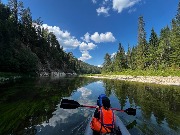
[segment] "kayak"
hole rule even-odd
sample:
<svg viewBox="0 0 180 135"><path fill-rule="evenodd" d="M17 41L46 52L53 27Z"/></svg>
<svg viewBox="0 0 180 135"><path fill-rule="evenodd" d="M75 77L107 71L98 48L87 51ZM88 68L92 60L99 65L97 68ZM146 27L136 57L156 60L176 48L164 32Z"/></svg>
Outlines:
<svg viewBox="0 0 180 135"><path fill-rule="evenodd" d="M82 105L77 102L77 101L66 99L62 99L61 103L60 108L67 109L75 109L79 107L97 108L97 106ZM110 135L130 135L130 134L126 127L123 123L119 118L119 117L115 115L116 119L115 117L115 133L110 133ZM121 110L117 108L111 108L111 110L119 111L120 112L124 112L128 114L128 115L132 115L135 116L136 114L136 109L130 108L123 110ZM93 131L90 126L91 121L93 117L93 115L89 120L89 121L86 127L85 134L86 135L93 135Z"/></svg>
<svg viewBox="0 0 180 135"><path fill-rule="evenodd" d="M126 127L117 115L115 115L115 119L116 117L115 122L115 130L117 131L118 135L130 135L130 134ZM93 131L90 126L91 121L93 116L89 119L89 121L86 127L85 134L83 135L93 135ZM114 135L114 133L108 133L111 135L111 134ZM108 135L107 133L106 135Z"/></svg>

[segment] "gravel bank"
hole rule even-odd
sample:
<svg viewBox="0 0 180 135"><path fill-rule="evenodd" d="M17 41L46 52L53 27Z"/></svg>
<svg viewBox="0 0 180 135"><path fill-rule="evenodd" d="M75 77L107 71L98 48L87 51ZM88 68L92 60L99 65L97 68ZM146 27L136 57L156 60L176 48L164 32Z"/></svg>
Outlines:
<svg viewBox="0 0 180 135"><path fill-rule="evenodd" d="M152 83L166 85L175 85L180 86L180 77L172 76L174 77L170 76L166 77L160 76L133 76L117 75L105 75L103 76L89 76L87 77L98 78L113 79L121 80L130 81L140 82L147 83Z"/></svg>

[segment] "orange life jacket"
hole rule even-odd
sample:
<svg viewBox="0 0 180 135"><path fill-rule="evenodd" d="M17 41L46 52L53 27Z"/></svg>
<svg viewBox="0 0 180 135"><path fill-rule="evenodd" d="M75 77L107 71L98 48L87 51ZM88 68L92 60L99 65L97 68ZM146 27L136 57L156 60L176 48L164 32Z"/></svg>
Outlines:
<svg viewBox="0 0 180 135"><path fill-rule="evenodd" d="M111 129L114 128L114 123L115 119L113 111L111 109L107 110L105 110L102 106L100 110L99 109L100 113L100 119L98 119L94 117L92 119L90 127L91 125L91 129L92 129L98 132L103 133L107 133L111 132Z"/></svg>

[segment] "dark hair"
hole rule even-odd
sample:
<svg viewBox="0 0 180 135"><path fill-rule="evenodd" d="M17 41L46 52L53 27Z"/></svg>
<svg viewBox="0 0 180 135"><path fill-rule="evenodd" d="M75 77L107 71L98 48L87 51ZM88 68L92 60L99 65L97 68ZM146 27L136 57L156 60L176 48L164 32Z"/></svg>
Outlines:
<svg viewBox="0 0 180 135"><path fill-rule="evenodd" d="M102 103L105 109L109 109L111 105L110 102L109 98L107 97L103 97L102 99Z"/></svg>

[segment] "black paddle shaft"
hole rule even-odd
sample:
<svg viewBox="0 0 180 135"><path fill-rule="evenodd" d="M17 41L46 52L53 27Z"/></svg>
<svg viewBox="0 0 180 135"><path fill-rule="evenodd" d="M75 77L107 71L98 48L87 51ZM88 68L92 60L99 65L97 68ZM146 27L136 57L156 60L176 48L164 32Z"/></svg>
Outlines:
<svg viewBox="0 0 180 135"><path fill-rule="evenodd" d="M94 106L80 105L77 101L66 99L62 99L61 103L60 108L67 109L75 109L79 107L83 107L96 108L96 106ZM111 109L114 110L122 112L125 112L129 115L134 115L135 117L136 113L136 109L132 108L129 108L125 110L121 110L114 108Z"/></svg>

